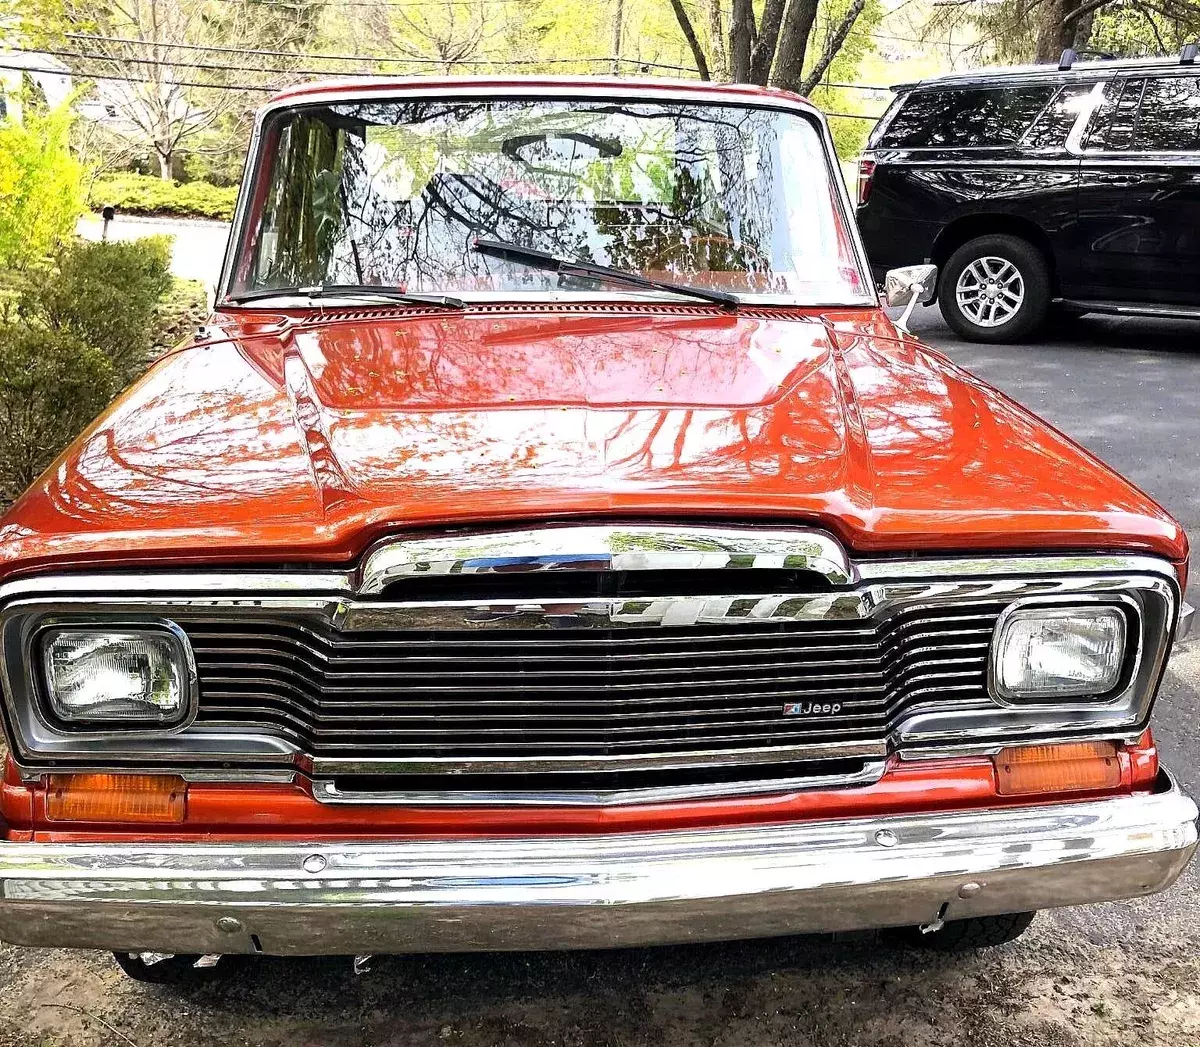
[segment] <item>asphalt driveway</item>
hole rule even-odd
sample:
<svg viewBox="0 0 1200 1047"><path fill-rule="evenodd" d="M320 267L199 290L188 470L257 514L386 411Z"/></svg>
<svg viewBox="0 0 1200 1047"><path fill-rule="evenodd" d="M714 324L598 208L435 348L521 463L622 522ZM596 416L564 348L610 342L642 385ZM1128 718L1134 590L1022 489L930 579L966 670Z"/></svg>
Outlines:
<svg viewBox="0 0 1200 1047"><path fill-rule="evenodd" d="M949 958L884 946L871 940L812 938L569 955L402 957L377 960L370 974L353 977L348 960L233 962L215 984L174 994L124 980L106 958L84 953L0 950L0 1045L228 1044L351 1045L373 1044L524 1045L828 1045L832 1047L1036 1047L1102 1044L1200 1045L1200 900L1194 866L1174 889L1154 899L1042 914L1019 943L989 952ZM1093 449L1163 502L1200 541L1200 327L1088 318L1042 345L989 348L954 343L935 311L923 310L915 325L929 340ZM1200 792L1200 644L1175 655L1159 706L1158 729L1163 752L1190 790Z"/></svg>

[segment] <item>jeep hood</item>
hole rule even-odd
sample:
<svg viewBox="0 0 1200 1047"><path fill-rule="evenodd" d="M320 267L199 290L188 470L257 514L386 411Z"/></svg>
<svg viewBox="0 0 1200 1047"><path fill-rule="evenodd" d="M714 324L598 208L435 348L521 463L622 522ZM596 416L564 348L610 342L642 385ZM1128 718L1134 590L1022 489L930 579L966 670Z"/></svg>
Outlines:
<svg viewBox="0 0 1200 1047"><path fill-rule="evenodd" d="M2 570L87 561L348 562L377 536L402 529L577 517L753 519L823 526L861 555L930 550L1134 549L1182 560L1187 543L1179 527L1152 501L1072 442L932 350L900 336L877 309L815 315L626 305L552 310L480 307L461 314L363 312L320 317L218 316L208 338L163 358L72 445L5 517L0 532Z"/></svg>

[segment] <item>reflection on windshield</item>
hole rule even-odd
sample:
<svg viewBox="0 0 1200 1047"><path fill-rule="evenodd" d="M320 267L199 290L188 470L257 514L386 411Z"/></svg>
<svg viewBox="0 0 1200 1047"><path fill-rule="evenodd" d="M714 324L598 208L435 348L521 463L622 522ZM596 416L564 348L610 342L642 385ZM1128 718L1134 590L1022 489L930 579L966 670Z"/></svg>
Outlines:
<svg viewBox="0 0 1200 1047"><path fill-rule="evenodd" d="M231 294L279 288L370 284L419 292L513 292L610 289L603 278L547 272L473 251L477 238L493 239L670 281L745 294L771 294L829 303L862 301L867 290L837 209L820 136L814 123L802 115L755 108L583 101L417 101L338 104L283 113L266 126L260 178L267 179L262 203L246 222Z"/></svg>

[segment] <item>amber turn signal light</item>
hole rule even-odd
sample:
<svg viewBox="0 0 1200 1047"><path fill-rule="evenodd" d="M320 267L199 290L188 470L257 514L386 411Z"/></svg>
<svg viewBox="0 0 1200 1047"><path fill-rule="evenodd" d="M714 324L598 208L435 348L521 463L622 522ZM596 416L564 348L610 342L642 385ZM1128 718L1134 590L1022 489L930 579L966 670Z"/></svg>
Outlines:
<svg viewBox="0 0 1200 1047"><path fill-rule="evenodd" d="M46 815L49 820L60 821L118 823L182 823L186 814L186 782L179 776L93 773L81 774L58 774L49 776L46 798Z"/></svg>
<svg viewBox="0 0 1200 1047"><path fill-rule="evenodd" d="M1006 748L994 757L997 779L997 789L1000 795L1023 795L1088 791L1117 788L1121 783L1122 774L1115 742L1083 742L1054 745L1037 745Z"/></svg>

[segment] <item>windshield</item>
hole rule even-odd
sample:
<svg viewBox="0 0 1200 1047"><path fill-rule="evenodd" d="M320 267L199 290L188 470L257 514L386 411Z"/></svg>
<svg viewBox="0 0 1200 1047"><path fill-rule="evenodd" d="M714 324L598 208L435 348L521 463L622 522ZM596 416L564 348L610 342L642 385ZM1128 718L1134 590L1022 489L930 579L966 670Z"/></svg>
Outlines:
<svg viewBox="0 0 1200 1047"><path fill-rule="evenodd" d="M728 292L833 304L861 302L869 293L841 215L817 125L800 113L688 103L643 103L585 100L424 100L353 102L285 111L264 125L261 162L229 289L231 297L274 289L373 285L419 293L490 294L631 289L599 276L560 272L477 250L479 240L499 241L665 281Z"/></svg>

